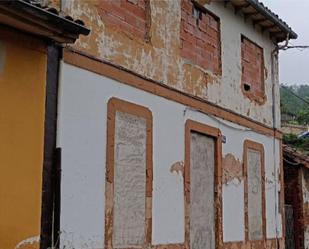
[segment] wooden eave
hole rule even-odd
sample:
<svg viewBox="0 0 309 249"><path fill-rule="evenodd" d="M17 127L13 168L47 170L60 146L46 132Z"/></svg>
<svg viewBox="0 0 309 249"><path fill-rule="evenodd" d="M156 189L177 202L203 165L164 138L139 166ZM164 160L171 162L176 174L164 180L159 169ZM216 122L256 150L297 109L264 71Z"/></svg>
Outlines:
<svg viewBox="0 0 309 249"><path fill-rule="evenodd" d="M47 9L29 2L21 0L2 0L0 3L0 24L6 25L25 32L52 40L58 43L74 43L79 37L79 35L89 35L90 30L86 28L80 20L75 21L70 17L64 17L59 15L55 9Z"/></svg>
<svg viewBox="0 0 309 249"><path fill-rule="evenodd" d="M293 163L298 165L296 166L301 166L305 167L309 169L309 156L287 145L283 145L283 155L284 159L285 159L292 162Z"/></svg>
<svg viewBox="0 0 309 249"><path fill-rule="evenodd" d="M272 39L273 39L277 42L281 42L287 39L297 39L297 34L282 20L274 13L260 2L256 0L229 0L224 2L226 4L231 4L234 8L236 14L241 12L245 19L251 19L254 26L259 26L263 32L268 31Z"/></svg>

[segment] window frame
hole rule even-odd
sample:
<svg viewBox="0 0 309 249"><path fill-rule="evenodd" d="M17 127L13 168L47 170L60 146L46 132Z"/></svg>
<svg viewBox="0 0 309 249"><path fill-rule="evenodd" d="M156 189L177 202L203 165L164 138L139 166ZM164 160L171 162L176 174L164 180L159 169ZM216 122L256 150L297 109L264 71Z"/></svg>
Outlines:
<svg viewBox="0 0 309 249"><path fill-rule="evenodd" d="M244 193L245 213L244 211L245 219L245 241L264 241L266 238L266 210L265 187L265 157L264 148L263 144L250 140L245 140L244 142L243 155L243 163L244 167L243 168L245 182L244 180ZM249 240L249 227L248 204L248 195L249 197L248 190L248 151L249 149L260 152L261 166L261 195L262 204L261 202L262 214L262 238L257 240Z"/></svg>
<svg viewBox="0 0 309 249"><path fill-rule="evenodd" d="M152 234L152 207L153 161L153 120L151 111L146 107L113 97L108 101L107 108L107 136L106 159L106 168L105 191L105 236L104 241L106 249L113 249L113 243L114 199L114 165L115 137L116 113L117 111L130 114L139 117L146 119L146 170L145 207L145 225L144 229L145 235L145 239L143 247L147 247L151 246ZM127 249L137 248L141 248L139 247L131 247Z"/></svg>
<svg viewBox="0 0 309 249"><path fill-rule="evenodd" d="M190 199L190 159L191 137L191 132L196 132L208 136L212 137L215 141L215 154L214 177L214 199L215 221L215 248L216 248L223 243L223 235L222 212L222 158L222 138L220 129L189 119L185 122L185 151L184 174L184 190L185 212L185 237L184 248L190 248L190 208L191 204Z"/></svg>

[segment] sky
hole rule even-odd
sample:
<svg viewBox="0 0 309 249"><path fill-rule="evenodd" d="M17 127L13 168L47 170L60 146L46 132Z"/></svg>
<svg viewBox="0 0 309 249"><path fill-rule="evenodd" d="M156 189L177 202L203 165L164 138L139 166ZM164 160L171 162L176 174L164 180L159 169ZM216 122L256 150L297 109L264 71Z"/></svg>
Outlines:
<svg viewBox="0 0 309 249"><path fill-rule="evenodd" d="M290 45L309 45L309 0L259 0L261 1L289 25L298 35L298 39L294 40L290 40ZM280 69L279 73L280 79L280 83L291 85L292 84L305 84L309 85L309 48L301 51L298 49L292 49L285 51L280 51Z"/></svg>

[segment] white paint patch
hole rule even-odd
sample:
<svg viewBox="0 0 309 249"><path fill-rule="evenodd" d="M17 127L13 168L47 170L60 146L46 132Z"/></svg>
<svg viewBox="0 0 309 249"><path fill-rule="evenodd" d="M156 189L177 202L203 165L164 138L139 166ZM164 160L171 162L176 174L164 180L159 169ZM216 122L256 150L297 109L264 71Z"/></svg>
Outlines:
<svg viewBox="0 0 309 249"><path fill-rule="evenodd" d="M30 237L18 243L15 247L15 249L18 249L28 245L32 245L40 242L40 236L33 236L35 237Z"/></svg>
<svg viewBox="0 0 309 249"><path fill-rule="evenodd" d="M223 209L223 242L239 241L243 241L245 237L244 220L244 181L239 182L236 178L235 180L227 185L223 185L222 189Z"/></svg>

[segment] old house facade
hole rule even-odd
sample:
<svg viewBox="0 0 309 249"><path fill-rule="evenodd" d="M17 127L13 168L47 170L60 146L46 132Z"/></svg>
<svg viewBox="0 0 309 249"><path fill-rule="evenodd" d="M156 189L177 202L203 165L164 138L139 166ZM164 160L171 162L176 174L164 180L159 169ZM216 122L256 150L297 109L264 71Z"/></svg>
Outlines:
<svg viewBox="0 0 309 249"><path fill-rule="evenodd" d="M34 205L47 205L42 211L52 207L52 231L47 244L41 243L41 249L51 246L69 249L78 248L155 248L159 249L202 248L284 248L284 209L280 124L278 69L278 43L298 37L290 27L261 3L255 0L208 1L202 0L115 0L111 1L51 0L49 4L74 19L82 19L91 31L89 36L82 37L73 45L63 45L57 60L60 70L52 75L58 76L53 104L55 108L50 121L56 127L50 135L55 139L51 151L56 160L43 170L43 174L56 167L56 181L58 188L53 197L57 201L52 204L43 198ZM37 228L35 233L44 239L44 233ZM40 148L46 145L41 136Z"/></svg>
<svg viewBox="0 0 309 249"><path fill-rule="evenodd" d="M66 248L196 248L284 248L282 171L280 152L281 144L279 104L278 63L278 42L297 37L295 33L281 20L258 1L191 1L187 0L161 1L150 0L96 1L60 1L62 10L77 18L82 18L92 31L90 36L81 38L76 45L65 48L61 67L58 110L58 126L57 145L62 151L62 163L60 245Z"/></svg>

